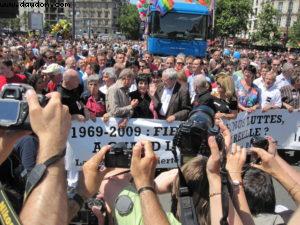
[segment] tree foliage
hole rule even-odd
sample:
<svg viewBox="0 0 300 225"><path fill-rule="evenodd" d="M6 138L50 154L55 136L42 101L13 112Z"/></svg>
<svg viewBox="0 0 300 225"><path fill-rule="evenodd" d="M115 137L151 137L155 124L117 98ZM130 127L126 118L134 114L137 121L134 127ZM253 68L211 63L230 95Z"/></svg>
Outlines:
<svg viewBox="0 0 300 225"><path fill-rule="evenodd" d="M278 43L280 38L279 26L277 25L276 20L278 17L278 11L274 8L272 4L266 2L263 6L262 10L259 14L258 17L258 24L257 31L258 32L254 33L254 40L261 44L265 46L270 46Z"/></svg>
<svg viewBox="0 0 300 225"><path fill-rule="evenodd" d="M139 34L140 22L138 11L135 5L127 4L126 4L121 7L120 14L118 21L118 24L123 34L125 34L127 38L133 39L137 39L139 38Z"/></svg>
<svg viewBox="0 0 300 225"><path fill-rule="evenodd" d="M60 35L64 38L70 38L71 36L71 23L66 20L62 19L60 20L56 23L56 24L52 26L51 30L51 34L56 35Z"/></svg>
<svg viewBox="0 0 300 225"><path fill-rule="evenodd" d="M216 32L217 36L222 37L226 37L233 36L233 37L242 32L247 30L247 24L249 17L249 13L251 13L252 7L252 1L250 0L218 0L217 2L216 15Z"/></svg>
<svg viewBox="0 0 300 225"><path fill-rule="evenodd" d="M10 29L14 31L19 31L20 29L20 19L18 18L4 18L0 19L0 28L3 29Z"/></svg>
<svg viewBox="0 0 300 225"><path fill-rule="evenodd" d="M289 38L289 42L288 44L293 47L299 47L300 43L300 18L298 18L298 19L293 25L290 31Z"/></svg>

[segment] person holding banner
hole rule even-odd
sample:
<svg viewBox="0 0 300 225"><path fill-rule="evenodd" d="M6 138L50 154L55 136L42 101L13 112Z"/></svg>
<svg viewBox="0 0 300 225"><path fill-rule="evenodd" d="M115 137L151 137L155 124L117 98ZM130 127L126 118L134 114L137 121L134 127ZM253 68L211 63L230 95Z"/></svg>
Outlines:
<svg viewBox="0 0 300 225"><path fill-rule="evenodd" d="M283 105L283 108L286 108L289 112L293 112L293 110L299 110L300 108L300 67L296 67L294 73L291 77L291 85L289 85L285 86L280 89Z"/></svg>
<svg viewBox="0 0 300 225"><path fill-rule="evenodd" d="M256 69L253 65L248 65L244 70L243 75L244 73L244 77L236 82L235 85L236 92L238 100L238 107L240 111L246 111L250 113L256 110L260 106L259 103L260 99L259 88L255 85L253 84L253 80L256 74Z"/></svg>
<svg viewBox="0 0 300 225"><path fill-rule="evenodd" d="M280 91L275 84L276 76L276 74L272 71L271 71L267 73L264 80L264 84L261 88L261 104L262 112L266 112L270 110L271 109L277 109L281 108L282 104L281 99L281 95Z"/></svg>
<svg viewBox="0 0 300 225"><path fill-rule="evenodd" d="M181 120L186 120L191 109L190 102L190 98L188 89L185 85L181 85L177 80L178 76L176 70L173 68L169 68L164 70L162 76L163 85L160 85L157 89L152 99L154 104L154 108L158 114L158 119L166 119L170 123L176 120L183 121Z"/></svg>

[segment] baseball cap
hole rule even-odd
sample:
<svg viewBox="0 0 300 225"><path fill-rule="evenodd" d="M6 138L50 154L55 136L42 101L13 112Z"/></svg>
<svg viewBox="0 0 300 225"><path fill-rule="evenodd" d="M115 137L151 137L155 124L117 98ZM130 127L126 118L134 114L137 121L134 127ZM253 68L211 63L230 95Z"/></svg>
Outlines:
<svg viewBox="0 0 300 225"><path fill-rule="evenodd" d="M42 73L51 74L57 75L58 74L62 74L63 71L62 70L61 66L56 63L54 63L50 64L49 66L47 66L45 70L42 70Z"/></svg>

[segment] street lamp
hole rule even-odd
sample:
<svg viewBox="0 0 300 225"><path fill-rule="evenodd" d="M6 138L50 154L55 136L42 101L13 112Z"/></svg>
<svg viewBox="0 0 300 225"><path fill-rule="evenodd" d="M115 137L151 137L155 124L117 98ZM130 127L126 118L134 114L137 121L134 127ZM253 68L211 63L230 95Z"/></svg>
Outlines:
<svg viewBox="0 0 300 225"><path fill-rule="evenodd" d="M75 38L75 33L76 29L75 24L75 0L72 0L72 35L74 40Z"/></svg>

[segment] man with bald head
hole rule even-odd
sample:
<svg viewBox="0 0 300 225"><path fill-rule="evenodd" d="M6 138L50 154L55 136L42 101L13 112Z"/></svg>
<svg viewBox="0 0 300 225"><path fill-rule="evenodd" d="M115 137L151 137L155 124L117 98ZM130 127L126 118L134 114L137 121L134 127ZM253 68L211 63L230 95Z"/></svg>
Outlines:
<svg viewBox="0 0 300 225"><path fill-rule="evenodd" d="M67 69L64 73L62 82L60 86L58 86L57 91L62 94L61 95L62 99L62 104L66 105L69 107L69 111L71 115L75 115L77 116L74 116L79 118L84 119L83 114L83 108L81 103L80 100L81 91L79 86L80 82L77 71L73 69Z"/></svg>

